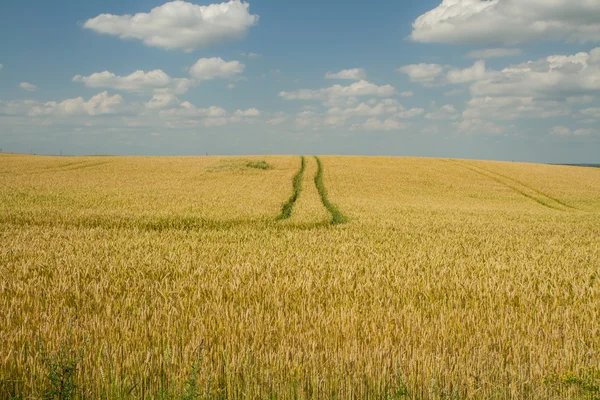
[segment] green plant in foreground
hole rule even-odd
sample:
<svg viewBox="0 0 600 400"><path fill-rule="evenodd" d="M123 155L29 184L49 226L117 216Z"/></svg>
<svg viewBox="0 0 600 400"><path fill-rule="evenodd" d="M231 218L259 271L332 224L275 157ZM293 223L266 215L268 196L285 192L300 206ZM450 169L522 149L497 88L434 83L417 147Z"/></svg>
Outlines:
<svg viewBox="0 0 600 400"><path fill-rule="evenodd" d="M600 370L581 370L578 374L571 372L559 375L560 374L555 373L544 379L544 383L550 386L560 393L564 393L566 391L574 391L584 399L595 400L600 400Z"/></svg>
<svg viewBox="0 0 600 400"><path fill-rule="evenodd" d="M320 195L323 204L326 208L332 215L332 219L331 224L334 225L346 223L350 220L346 216L340 212L335 204L331 203L328 198L328 194L323 181L323 166L321 161L316 155L315 158L318 166L318 170L316 175L314 179L315 184Z"/></svg>
<svg viewBox="0 0 600 400"><path fill-rule="evenodd" d="M61 343L59 349L55 352L49 354L44 347L40 339L38 339L39 350L43 360L47 368L47 373L46 377L48 386L43 391L44 395L44 399L53 399L66 400L73 399L76 394L77 388L75 383L75 379L79 364L83 359L84 354L83 349L79 351L73 348L71 339L69 338Z"/></svg>

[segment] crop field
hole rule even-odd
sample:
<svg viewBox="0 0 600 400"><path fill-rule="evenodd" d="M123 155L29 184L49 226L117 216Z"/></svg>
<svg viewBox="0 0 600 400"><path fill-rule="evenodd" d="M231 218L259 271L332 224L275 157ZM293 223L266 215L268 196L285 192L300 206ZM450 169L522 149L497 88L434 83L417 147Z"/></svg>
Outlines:
<svg viewBox="0 0 600 400"><path fill-rule="evenodd" d="M423 158L308 156L188 157L52 157L0 154L0 399L216 399L235 398L258 399L600 399L600 168Z"/></svg>

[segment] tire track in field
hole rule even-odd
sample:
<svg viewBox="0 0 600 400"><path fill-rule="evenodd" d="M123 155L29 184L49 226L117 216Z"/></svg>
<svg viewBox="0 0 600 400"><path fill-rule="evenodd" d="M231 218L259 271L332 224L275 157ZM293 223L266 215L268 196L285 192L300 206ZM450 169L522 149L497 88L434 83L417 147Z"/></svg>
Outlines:
<svg viewBox="0 0 600 400"><path fill-rule="evenodd" d="M301 166L299 170L293 178L292 182L293 184L293 190L292 194L288 200L283 204L281 212L277 219L280 220L285 220L290 218L292 214L294 206L300 196L302 189L302 182L304 173L306 166L306 161L304 156L301 156Z"/></svg>
<svg viewBox="0 0 600 400"><path fill-rule="evenodd" d="M551 196L524 183L518 180L508 176L501 174L497 172L490 171L482 167L476 167L487 172L498 176L513 182L517 184L530 190L540 196L548 199L559 204L560 205L567 208L578 211L583 211L575 207L571 206L556 198Z"/></svg>
<svg viewBox="0 0 600 400"><path fill-rule="evenodd" d="M318 166L317 174L315 176L314 181L317 189L321 198L323 204L332 216L331 225L335 225L342 224L349 222L349 220L337 207L337 206L329 201L327 191L323 181L323 165L320 159L316 156L314 156Z"/></svg>
<svg viewBox="0 0 600 400"><path fill-rule="evenodd" d="M47 167L47 170L58 170L67 169L70 167L72 167L84 164L89 163L89 161L81 160L83 161L77 161L69 162L62 164L54 166Z"/></svg>
<svg viewBox="0 0 600 400"><path fill-rule="evenodd" d="M69 171L98 166L111 163L111 161L101 161L85 160L83 161L76 161L54 166L47 167L44 171L40 172L47 173L55 173Z"/></svg>
<svg viewBox="0 0 600 400"><path fill-rule="evenodd" d="M451 161L460 166L480 175L488 178L541 205L545 207L559 211L569 211L569 209L575 211L582 211L578 209L567 205L562 202L547 195L540 191L526 185L517 180L489 170L481 167L475 166L467 162L461 163L452 159Z"/></svg>
<svg viewBox="0 0 600 400"><path fill-rule="evenodd" d="M86 163L82 165L81 164L73 166L70 168L64 168L60 170L62 171L69 171L87 168L94 167L111 163L111 161L100 161L98 162L92 162Z"/></svg>

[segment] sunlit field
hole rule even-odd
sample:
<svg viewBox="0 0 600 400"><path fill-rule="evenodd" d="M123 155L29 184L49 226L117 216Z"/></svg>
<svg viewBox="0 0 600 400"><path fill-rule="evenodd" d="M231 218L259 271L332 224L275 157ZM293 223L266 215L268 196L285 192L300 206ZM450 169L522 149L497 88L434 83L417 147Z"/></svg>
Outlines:
<svg viewBox="0 0 600 400"><path fill-rule="evenodd" d="M49 157L0 154L0 398L173 399L237 398L320 399L596 399L600 397L600 169L529 164L421 158L305 156L302 170L300 156L198 157Z"/></svg>

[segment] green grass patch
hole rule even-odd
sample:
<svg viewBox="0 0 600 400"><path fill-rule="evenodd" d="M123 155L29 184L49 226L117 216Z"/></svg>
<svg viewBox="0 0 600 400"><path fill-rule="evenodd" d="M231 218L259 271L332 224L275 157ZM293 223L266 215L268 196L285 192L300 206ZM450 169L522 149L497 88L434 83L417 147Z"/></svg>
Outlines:
<svg viewBox="0 0 600 400"><path fill-rule="evenodd" d="M288 219L291 217L294 206L299 197L302 190L302 182L304 173L306 166L306 161L303 155L301 158L301 165L300 169L294 177L292 183L293 181L293 190L292 194L288 200L283 204L281 212L277 220L283 220Z"/></svg>
<svg viewBox="0 0 600 400"><path fill-rule="evenodd" d="M571 397L594 400L600 400L600 369L581 369L576 372L570 372L562 374L554 373L544 379L544 383L554 389L556 393Z"/></svg>
<svg viewBox="0 0 600 400"><path fill-rule="evenodd" d="M334 225L341 224L349 222L349 219L338 209L336 205L330 202L328 198L328 194L324 184L323 177L323 166L321 161L316 155L315 158L318 166L318 170L314 180L315 184L320 195L323 204L326 208L332 215L332 219L331 224Z"/></svg>
<svg viewBox="0 0 600 400"><path fill-rule="evenodd" d="M264 170L264 171L273 169L273 166L263 160L259 161L255 161L246 159L229 159L224 159L210 165L206 168L208 172L242 172L247 171L253 169Z"/></svg>
<svg viewBox="0 0 600 400"><path fill-rule="evenodd" d="M250 161L246 163L246 167L256 169L269 170L273 168L265 161L261 161L253 162L255 161Z"/></svg>

